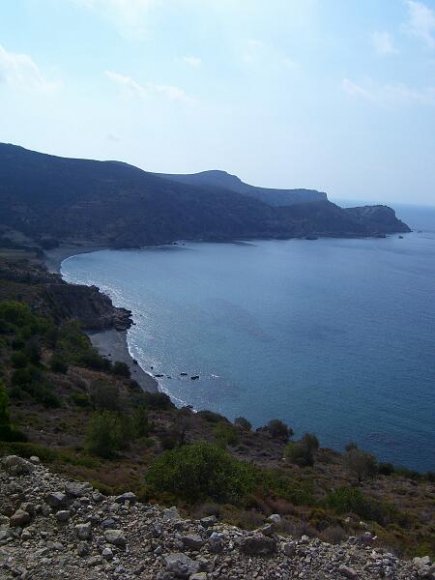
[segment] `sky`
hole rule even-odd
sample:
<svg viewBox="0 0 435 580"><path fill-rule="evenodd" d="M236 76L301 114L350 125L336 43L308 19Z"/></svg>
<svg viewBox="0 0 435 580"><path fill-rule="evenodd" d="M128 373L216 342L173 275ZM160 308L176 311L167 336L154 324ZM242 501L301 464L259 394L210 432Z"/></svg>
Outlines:
<svg viewBox="0 0 435 580"><path fill-rule="evenodd" d="M435 0L116 0L3 0L0 4L0 141L60 156L122 160L150 171L170 173L189 173L211 169L223 169L254 185L288 188L304 187L325 190L330 198L435 205Z"/></svg>

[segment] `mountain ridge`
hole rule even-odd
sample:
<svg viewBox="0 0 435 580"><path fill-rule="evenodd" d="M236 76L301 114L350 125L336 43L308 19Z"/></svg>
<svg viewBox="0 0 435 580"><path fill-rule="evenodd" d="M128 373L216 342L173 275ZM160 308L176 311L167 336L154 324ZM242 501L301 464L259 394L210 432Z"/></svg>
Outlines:
<svg viewBox="0 0 435 580"><path fill-rule="evenodd" d="M370 211L351 212L340 208L326 199L284 206L274 206L254 197L233 190L238 178L231 178L233 189L218 187L214 184L186 184L118 161L100 161L64 158L31 151L11 144L0 144L0 225L22 233L37 241L52 240L59 242L90 242L113 247L136 247L154 244L171 243L180 239L218 241L255 238L288 238L324 235L341 237L370 236L389 233L410 231L407 225L396 218L394 211L378 205ZM243 187L261 190L240 181ZM287 192L291 190L265 190Z"/></svg>
<svg viewBox="0 0 435 580"><path fill-rule="evenodd" d="M165 178L192 185L205 185L221 187L259 200L273 206L284 206L315 201L326 201L328 197L326 193L315 190L302 188L292 189L267 188L250 185L244 182L237 176L221 170L208 170L193 174L156 174Z"/></svg>

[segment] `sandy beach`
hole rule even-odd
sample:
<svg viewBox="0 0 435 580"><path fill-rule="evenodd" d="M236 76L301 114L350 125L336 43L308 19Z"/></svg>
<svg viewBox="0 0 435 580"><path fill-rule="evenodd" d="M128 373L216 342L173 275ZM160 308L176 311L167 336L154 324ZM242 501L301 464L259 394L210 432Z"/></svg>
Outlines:
<svg viewBox="0 0 435 580"><path fill-rule="evenodd" d="M159 392L158 383L156 379L142 369L138 364L134 362L128 350L127 339L127 331L120 331L113 329L110 329L98 332L86 332L91 340L94 347L98 350L100 354L106 357L113 362L118 361L126 363L130 367L131 378L137 381L144 391L151 392ZM50 272L60 274L60 270L62 261L69 257L74 255L106 249L105 247L88 245L64 245L59 247L45 252L45 257L44 261L47 268Z"/></svg>
<svg viewBox="0 0 435 580"><path fill-rule="evenodd" d="M69 257L74 255L108 249L104 246L90 245L62 245L56 248L44 251L45 256L44 258L44 262L47 268L50 273L60 273L60 270L62 261Z"/></svg>
<svg viewBox="0 0 435 580"><path fill-rule="evenodd" d="M145 391L150 392L158 392L158 383L156 379L147 373L136 363L133 360L129 353L127 343L127 331L118 331L114 329L110 329L100 332L88 333L94 347L98 350L100 354L108 358L113 362L118 361L126 363L130 369L132 379L136 380Z"/></svg>

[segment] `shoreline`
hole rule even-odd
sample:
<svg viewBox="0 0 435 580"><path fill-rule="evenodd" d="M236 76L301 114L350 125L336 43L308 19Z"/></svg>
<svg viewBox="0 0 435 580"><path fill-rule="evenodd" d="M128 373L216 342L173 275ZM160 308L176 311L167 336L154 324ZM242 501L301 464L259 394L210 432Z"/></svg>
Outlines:
<svg viewBox="0 0 435 580"><path fill-rule="evenodd" d="M109 329L101 331L87 332L93 346L97 349L100 354L113 362L118 361L126 363L130 369L131 379L136 380L143 390L150 393L155 393L160 392L157 380L152 375L148 373L132 358L128 349L127 336L127 331L119 331L115 329Z"/></svg>
<svg viewBox="0 0 435 580"><path fill-rule="evenodd" d="M127 335L127 330L116 330L114 327L100 331L85 331L94 346L100 354L113 362L118 361L126 363L128 366L131 374L131 378L137 382L145 392L154 393L160 392L158 381L150 374L143 369L131 356L128 348ZM45 251L43 261L50 273L55 273L61 276L61 265L64 260L75 255L108 249L107 247L88 245L84 246L65 245L51 250Z"/></svg>
<svg viewBox="0 0 435 580"><path fill-rule="evenodd" d="M70 257L84 253L93 252L110 249L106 246L88 244L90 245L67 245L67 244L48 250L44 250L43 262L49 272L61 275L61 265L64 260Z"/></svg>

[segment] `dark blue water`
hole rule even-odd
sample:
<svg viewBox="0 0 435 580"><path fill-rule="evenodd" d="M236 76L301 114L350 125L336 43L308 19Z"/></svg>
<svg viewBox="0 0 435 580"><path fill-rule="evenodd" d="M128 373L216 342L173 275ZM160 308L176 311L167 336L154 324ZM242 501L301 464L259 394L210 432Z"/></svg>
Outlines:
<svg viewBox="0 0 435 580"><path fill-rule="evenodd" d="M435 470L435 209L401 207L397 213L419 232L385 239L257 241L243 244L198 244L133 251L103 251L75 256L62 262L62 274L67 281L95 284L110 295L116 304L132 309L136 323L128 333L130 351L145 370L172 376L162 380L161 385L178 403L213 409L231 418L244 415L256 426L278 417L292 426L298 436L309 430L316 433L323 445L340 449L351 440L385 460L421 470ZM200 375L198 382L179 376L181 372Z"/></svg>

